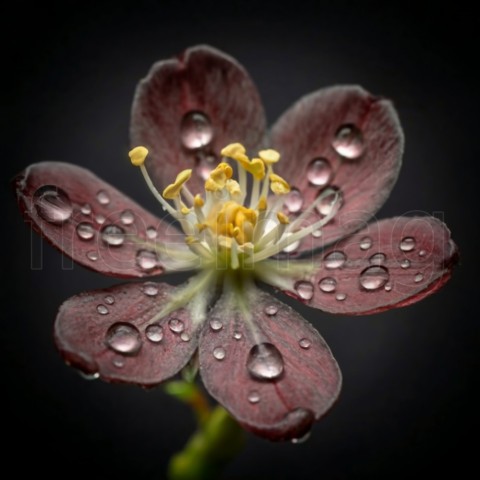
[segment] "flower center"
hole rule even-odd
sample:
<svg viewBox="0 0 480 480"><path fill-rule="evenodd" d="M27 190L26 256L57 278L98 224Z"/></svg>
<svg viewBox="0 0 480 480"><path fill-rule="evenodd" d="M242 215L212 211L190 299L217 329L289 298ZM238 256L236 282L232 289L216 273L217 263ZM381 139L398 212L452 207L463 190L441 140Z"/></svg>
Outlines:
<svg viewBox="0 0 480 480"><path fill-rule="evenodd" d="M284 212L285 199L291 189L289 183L274 172L274 166L280 159L280 154L272 149L259 151L257 157L249 158L243 145L235 143L226 146L221 152L224 160L213 169L205 182L203 194L193 194L186 185L192 174L191 168L180 172L173 183L165 188L162 195L155 189L144 164L148 151L145 147L136 147L129 153L132 164L140 167L148 186L162 205L180 224L186 236L185 241L191 250L201 257L205 264L213 263L221 268L252 268L254 264L281 252L314 232L318 236L322 227L335 215L340 203L339 195L335 190L326 188L308 208L292 221ZM327 197L331 206L327 214L312 222L305 222ZM234 168L226 161L230 159L237 163L238 180L233 178Z"/></svg>

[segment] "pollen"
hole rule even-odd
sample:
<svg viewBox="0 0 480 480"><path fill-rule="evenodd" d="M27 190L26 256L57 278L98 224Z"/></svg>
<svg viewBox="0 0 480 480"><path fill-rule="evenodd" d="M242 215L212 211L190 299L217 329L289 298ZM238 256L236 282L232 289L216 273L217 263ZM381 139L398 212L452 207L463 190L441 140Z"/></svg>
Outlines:
<svg viewBox="0 0 480 480"><path fill-rule="evenodd" d="M276 174L272 173L269 177L271 183L270 187L273 193L277 194L278 195L283 195L289 193L291 188L287 181L283 179L283 178Z"/></svg>
<svg viewBox="0 0 480 480"><path fill-rule="evenodd" d="M266 163L264 164L270 165L276 163L280 160L280 153L275 150L271 149L267 149L258 152L259 157Z"/></svg>
<svg viewBox="0 0 480 480"><path fill-rule="evenodd" d="M175 182L166 187L163 192L163 197L167 199L172 199L177 198L180 194L181 189L186 182L190 179L192 173L192 169L186 169L179 173L176 178Z"/></svg>
<svg viewBox="0 0 480 480"><path fill-rule="evenodd" d="M143 165L148 154L148 149L143 146L138 146L130 150L128 154L130 158L131 163L135 166L139 166Z"/></svg>

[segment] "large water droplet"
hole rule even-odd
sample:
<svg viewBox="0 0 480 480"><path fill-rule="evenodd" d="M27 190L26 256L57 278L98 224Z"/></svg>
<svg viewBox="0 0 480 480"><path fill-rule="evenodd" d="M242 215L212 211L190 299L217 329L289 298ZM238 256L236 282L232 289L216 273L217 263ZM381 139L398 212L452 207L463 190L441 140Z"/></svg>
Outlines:
<svg viewBox="0 0 480 480"><path fill-rule="evenodd" d="M101 238L107 245L112 246L119 246L123 244L125 239L125 231L120 227L116 225L107 225L101 229Z"/></svg>
<svg viewBox="0 0 480 480"><path fill-rule="evenodd" d="M110 202L110 198L108 194L105 190L101 190L97 193L96 197L98 202L102 205L108 205Z"/></svg>
<svg viewBox="0 0 480 480"><path fill-rule="evenodd" d="M152 324L146 327L145 334L147 339L154 343L158 343L162 340L164 335L162 326L161 326L157 324Z"/></svg>
<svg viewBox="0 0 480 480"><path fill-rule="evenodd" d="M99 257L99 255L97 251L92 251L94 250L87 252L87 254L86 255L89 260L93 261L97 261Z"/></svg>
<svg viewBox="0 0 480 480"><path fill-rule="evenodd" d="M102 315L107 315L109 312L108 308L104 305L103 304L99 304L96 308L97 312Z"/></svg>
<svg viewBox="0 0 480 480"><path fill-rule="evenodd" d="M155 252L147 250L139 250L136 255L136 263L139 268L146 271L154 269L158 263L158 256Z"/></svg>
<svg viewBox="0 0 480 480"><path fill-rule="evenodd" d="M414 238L412 237L404 237L401 241L399 246L401 251L407 252L412 251L415 247L416 242Z"/></svg>
<svg viewBox="0 0 480 480"><path fill-rule="evenodd" d="M400 264L402 269L407 269L409 268L411 264L410 260L406 259L403 259Z"/></svg>
<svg viewBox="0 0 480 480"><path fill-rule="evenodd" d="M136 327L128 323L119 322L112 325L108 330L106 336L106 342L107 346L116 352L126 355L136 355L142 346L142 342L140 333Z"/></svg>
<svg viewBox="0 0 480 480"><path fill-rule="evenodd" d="M158 233L155 227L151 226L146 229L146 235L148 239L153 240L157 238L158 234Z"/></svg>
<svg viewBox="0 0 480 480"><path fill-rule="evenodd" d="M305 281L300 281L295 284L295 289L299 297L304 300L310 300L313 296L313 286L311 282Z"/></svg>
<svg viewBox="0 0 480 480"><path fill-rule="evenodd" d="M104 299L105 303L109 305L113 305L115 302L115 298L111 295L106 295Z"/></svg>
<svg viewBox="0 0 480 480"><path fill-rule="evenodd" d="M247 361L247 368L251 376L260 380L273 380L280 377L284 370L284 364L282 356L279 350L273 345L269 343L262 343L253 346L249 353Z"/></svg>
<svg viewBox="0 0 480 480"><path fill-rule="evenodd" d="M386 258L386 255L382 253L376 253L369 258L369 261L371 265L381 265L385 262Z"/></svg>
<svg viewBox="0 0 480 480"><path fill-rule="evenodd" d="M91 240L94 236L95 232L94 228L92 224L88 222L82 222L77 225L76 230L77 234L81 240Z"/></svg>
<svg viewBox="0 0 480 480"><path fill-rule="evenodd" d="M363 288L370 291L376 290L383 287L389 279L389 275L388 271L385 267L381 266L371 266L364 270L360 275L360 283Z"/></svg>
<svg viewBox="0 0 480 480"><path fill-rule="evenodd" d="M120 218L122 223L125 225L131 225L134 221L134 213L130 210L124 210L121 214Z"/></svg>
<svg viewBox="0 0 480 480"><path fill-rule="evenodd" d="M148 283L144 285L142 289L143 293L147 296L153 297L157 295L159 293L159 289L158 288L155 284L151 283Z"/></svg>
<svg viewBox="0 0 480 480"><path fill-rule="evenodd" d="M92 211L91 205L87 203L81 207L81 213L85 215L90 215Z"/></svg>
<svg viewBox="0 0 480 480"><path fill-rule="evenodd" d="M204 147L210 143L213 137L213 129L210 121L204 113L196 111L192 111L184 115L184 116L181 122L181 139L185 148L190 149L198 149Z"/></svg>
<svg viewBox="0 0 480 480"><path fill-rule="evenodd" d="M212 319L210 322L210 326L213 331L218 331L222 329L223 328L223 324L220 320L216 319Z"/></svg>
<svg viewBox="0 0 480 480"><path fill-rule="evenodd" d="M333 251L326 255L324 259L325 267L328 269L335 269L339 268L343 266L346 260L346 254L341 251Z"/></svg>
<svg viewBox="0 0 480 480"><path fill-rule="evenodd" d="M287 195L285 199L285 205L289 211L289 212L294 213L298 212L302 209L304 201L303 194L296 188L292 188L290 192Z"/></svg>
<svg viewBox="0 0 480 480"><path fill-rule="evenodd" d="M317 210L321 215L326 216L331 214L333 208L337 209L340 207L342 200L342 192L335 187L332 187L332 191L329 193L324 195L322 199L316 206Z"/></svg>
<svg viewBox="0 0 480 480"><path fill-rule="evenodd" d="M336 290L337 283L335 279L331 277L325 277L319 281L318 285L321 291L325 293L332 293Z"/></svg>
<svg viewBox="0 0 480 480"><path fill-rule="evenodd" d="M226 354L226 352L224 348L222 347L216 347L213 351L213 355L215 359L219 360L223 360L225 358Z"/></svg>
<svg viewBox="0 0 480 480"><path fill-rule="evenodd" d="M319 186L325 186L330 181L332 173L332 169L330 164L328 160L324 158L317 158L312 160L308 167L307 173L307 177L309 181L312 185Z"/></svg>
<svg viewBox="0 0 480 480"><path fill-rule="evenodd" d="M267 315L272 316L276 315L278 311L278 307L275 305L267 305L264 310Z"/></svg>
<svg viewBox="0 0 480 480"><path fill-rule="evenodd" d="M184 323L181 319L175 318L173 318L169 320L168 324L171 331L175 333L179 333L183 332L185 327Z"/></svg>
<svg viewBox="0 0 480 480"><path fill-rule="evenodd" d="M424 277L422 273L417 273L414 278L415 283L418 283L422 281Z"/></svg>
<svg viewBox="0 0 480 480"><path fill-rule="evenodd" d="M372 245L372 240L370 237L366 236L367 237L363 237L360 241L360 243L359 245L361 250L368 250Z"/></svg>
<svg viewBox="0 0 480 480"><path fill-rule="evenodd" d="M66 192L58 187L51 185L39 187L34 194L34 202L38 215L45 220L50 223L58 225L62 224L71 218L73 210L71 202Z"/></svg>
<svg viewBox="0 0 480 480"><path fill-rule="evenodd" d="M252 404L255 404L259 402L260 400L260 395L258 391L254 390L250 392L247 397L248 401Z"/></svg>
<svg viewBox="0 0 480 480"><path fill-rule="evenodd" d="M306 338L303 338L299 340L299 346L304 349L309 349L311 346L311 342L310 340Z"/></svg>
<svg viewBox="0 0 480 480"><path fill-rule="evenodd" d="M338 154L347 159L357 159L364 153L364 142L362 133L354 124L344 124L337 131L334 139L332 143L333 148L337 151Z"/></svg>
<svg viewBox="0 0 480 480"><path fill-rule="evenodd" d="M186 332L182 332L180 336L181 340L185 342L191 341L190 340L190 335Z"/></svg>

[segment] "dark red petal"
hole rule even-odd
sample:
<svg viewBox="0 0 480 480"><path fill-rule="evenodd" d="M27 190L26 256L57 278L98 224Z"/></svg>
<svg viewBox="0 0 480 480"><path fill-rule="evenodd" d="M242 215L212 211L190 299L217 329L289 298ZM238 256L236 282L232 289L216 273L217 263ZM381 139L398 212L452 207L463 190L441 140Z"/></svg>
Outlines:
<svg viewBox="0 0 480 480"><path fill-rule="evenodd" d="M181 234L174 228L152 215L107 183L101 180L89 171L74 165L55 162L47 162L32 165L16 177L15 182L16 193L21 210L34 229L43 236L55 247L82 265L105 274L120 277L139 277L159 274L166 270L172 270L179 266L170 255L155 252L155 248L167 244L172 248L185 249Z"/></svg>
<svg viewBox="0 0 480 480"><path fill-rule="evenodd" d="M282 158L276 166L276 172L283 177L300 192L303 202L302 210L309 206L326 186L338 188L342 196L342 207L333 220L323 229L321 238L312 237L303 241L297 251L307 250L313 247L323 246L361 228L386 200L398 176L403 148L403 135L396 112L389 101L373 96L358 86L337 86L317 91L304 97L290 108L278 121L272 131L272 146L280 151ZM350 159L340 155L333 145L337 133L343 126L353 126L358 129L364 140L359 143L350 143L347 150L356 157ZM309 222L314 222L321 217L316 209L315 214L310 217ZM298 203L292 201L293 211L297 211ZM360 139L353 134L352 139Z"/></svg>
<svg viewBox="0 0 480 480"><path fill-rule="evenodd" d="M209 46L197 46L188 49L177 58L158 62L154 64L148 76L140 82L137 88L132 109L131 130L132 146L145 145L150 151L147 161L148 170L160 188L172 183L179 171L192 167L195 173L190 180L188 186L194 192L203 191L205 176L220 158L220 150L229 143L241 141L249 150L259 148L265 134L266 124L263 108L256 88L246 71L236 60ZM187 133L195 132L196 125L198 135L187 141ZM207 124L201 122L202 117L188 116L196 112L207 119ZM199 144L200 148L189 148Z"/></svg>
<svg viewBox="0 0 480 480"><path fill-rule="evenodd" d="M247 429L261 436L274 440L284 440L303 437L309 431L314 420L319 419L332 405L338 396L341 384L341 372L327 345L317 331L292 309L266 293L258 290L250 293L248 309L252 319L245 319L242 313L223 296L210 313L210 324L205 326L201 336L199 349L201 374L207 390ZM269 369L258 355L265 351L271 361ZM264 378L267 370L271 378Z"/></svg>
<svg viewBox="0 0 480 480"><path fill-rule="evenodd" d="M321 263L311 282L292 282L292 288L288 293L297 297L309 305L329 312L354 315L376 313L381 311L414 303L435 292L448 281L458 258L457 247L451 239L449 231L445 224L432 217L398 217L370 224L367 228L331 246L312 260Z"/></svg>
<svg viewBox="0 0 480 480"><path fill-rule="evenodd" d="M98 375L106 381L131 383L143 386L153 386L175 375L189 360L197 347L198 337L198 329L194 328L188 310L180 309L156 321L154 316L165 306L175 288L167 284L149 282L120 285L106 289L83 293L67 300L60 308L55 325L55 338L58 348L68 363L88 374ZM176 332L170 328L173 321Z"/></svg>

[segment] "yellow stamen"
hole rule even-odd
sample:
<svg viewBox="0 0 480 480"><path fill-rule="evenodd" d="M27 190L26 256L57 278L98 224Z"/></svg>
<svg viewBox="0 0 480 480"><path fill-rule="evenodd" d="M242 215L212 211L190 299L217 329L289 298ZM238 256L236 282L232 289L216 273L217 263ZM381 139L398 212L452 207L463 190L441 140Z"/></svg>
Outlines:
<svg viewBox="0 0 480 480"><path fill-rule="evenodd" d="M289 220L288 216L287 216L281 212L277 212L277 218L281 224L286 225L290 223Z"/></svg>
<svg viewBox="0 0 480 480"><path fill-rule="evenodd" d="M268 205L267 200L265 196L261 196L263 197L260 197L257 207L258 210L260 211L264 211L267 209Z"/></svg>
<svg viewBox="0 0 480 480"><path fill-rule="evenodd" d="M265 165L263 161L262 160L258 158L254 158L248 165L249 166L245 167L247 171L253 175L256 180L262 180L265 176Z"/></svg>
<svg viewBox="0 0 480 480"><path fill-rule="evenodd" d="M191 211L192 210L185 206L184 205L181 209L181 213L184 215L188 215Z"/></svg>
<svg viewBox="0 0 480 480"><path fill-rule="evenodd" d="M276 150L270 149L266 149L268 150L263 150L259 152L258 153L259 157L266 163L264 164L270 165L278 162L280 158L280 154Z"/></svg>
<svg viewBox="0 0 480 480"><path fill-rule="evenodd" d="M130 158L131 163L135 166L139 166L143 165L148 154L148 149L143 146L138 146L130 150L128 154Z"/></svg>
<svg viewBox="0 0 480 480"><path fill-rule="evenodd" d="M236 196L241 194L241 191L239 183L236 180L228 179L225 186L227 190L232 196Z"/></svg>
<svg viewBox="0 0 480 480"><path fill-rule="evenodd" d="M225 186L227 180L231 178L233 174L233 169L228 163L222 162L211 172L209 177L205 183L205 191L217 191L222 190Z"/></svg>
<svg viewBox="0 0 480 480"><path fill-rule="evenodd" d="M163 197L167 199L173 199L178 197L180 193L182 186L186 182L190 179L192 173L192 169L186 169L179 173L176 178L175 182L166 187L163 192Z"/></svg>
<svg viewBox="0 0 480 480"><path fill-rule="evenodd" d="M196 194L194 198L194 206L197 207L203 207L205 203L203 198L199 195L201 194Z"/></svg>
<svg viewBox="0 0 480 480"><path fill-rule="evenodd" d="M273 192L278 195L286 194L290 192L290 185L283 178L276 174L272 173L269 177L271 183L270 187Z"/></svg>

